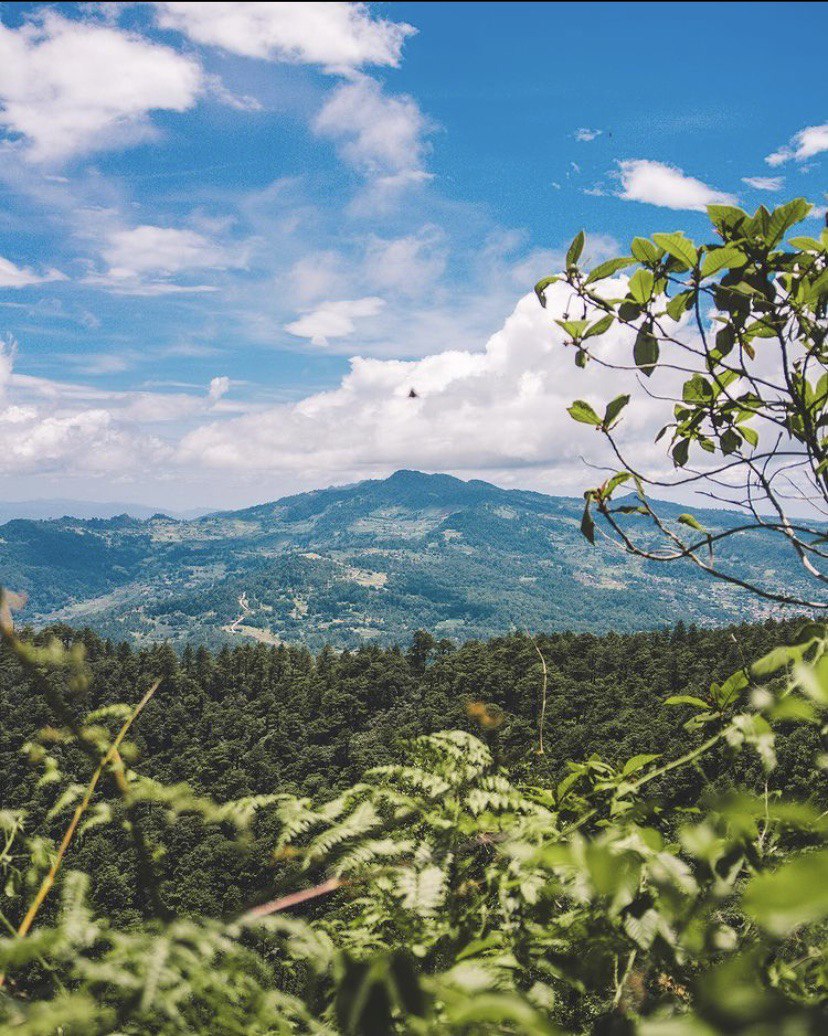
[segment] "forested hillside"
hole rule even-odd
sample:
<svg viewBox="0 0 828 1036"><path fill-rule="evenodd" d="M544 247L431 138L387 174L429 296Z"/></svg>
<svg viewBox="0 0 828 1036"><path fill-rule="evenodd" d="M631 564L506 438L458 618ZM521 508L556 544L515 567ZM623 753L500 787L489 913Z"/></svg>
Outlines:
<svg viewBox="0 0 828 1036"><path fill-rule="evenodd" d="M536 639L549 668L548 700L544 722L544 755L537 754L542 688L541 664L532 639L520 634L459 647L418 632L408 649L368 647L340 654L327 649L315 656L300 647L249 645L218 651L186 649L180 658L166 645L137 650L63 627L41 634L41 643L57 632L66 646L83 643L92 672L90 692L73 705L77 715L133 697L160 677L161 684L134 734L142 772L167 784L185 783L219 801L284 792L329 798L358 781L369 768L397 761L417 735L447 729L467 729L486 740L498 761L535 783L555 783L566 774L566 762L596 755L616 764L644 752L677 755L701 738L689 736L663 699L673 694L707 697L709 685L791 635L794 625L767 624L706 630L681 625L670 631L629 635L552 634ZM205 833L198 819L188 816L160 834L165 845L163 894L176 909L222 914L267 896L281 879L271 857L272 827L262 821L258 839L240 859L232 852L220 827ZM53 796L21 749L50 718L50 706L17 661L4 650L0 672L0 799L6 807L26 806L32 827L40 830ZM74 849L73 864L92 872L94 900L106 914L128 917L139 906L128 844L116 851L111 832L91 829ZM664 785L663 792L672 805L692 806L704 789L725 789L737 777L758 790L764 779L759 761L731 765L721 750L698 769ZM780 739L772 786L806 798L824 794L807 767L818 740L815 733L801 726ZM47 824L58 836L62 814Z"/></svg>
<svg viewBox="0 0 828 1036"><path fill-rule="evenodd" d="M727 584L712 585L689 562L677 568L626 557L600 538L592 549L579 532L584 501L495 487L483 482L402 470L388 479L312 492L243 510L181 522L161 515L144 522L124 516L109 520L12 521L0 528L0 570L5 584L30 595L24 618L89 626L114 639L233 645L247 641L302 643L313 649L405 642L418 627L455 640L504 634L516 628L591 631L652 629L687 617L704 624L754 620L770 613L767 605ZM717 553L746 577L770 588L804 589L805 575L794 554L774 537L752 528L719 543ZM731 528L739 518L728 511L695 511L711 532ZM674 523L685 509L665 504L665 515Z"/></svg>

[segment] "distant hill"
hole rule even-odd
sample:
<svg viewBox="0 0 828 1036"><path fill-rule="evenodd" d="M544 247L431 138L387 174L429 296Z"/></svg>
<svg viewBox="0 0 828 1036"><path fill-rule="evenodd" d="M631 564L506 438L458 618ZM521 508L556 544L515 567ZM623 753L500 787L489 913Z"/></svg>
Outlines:
<svg viewBox="0 0 828 1036"><path fill-rule="evenodd" d="M605 542L591 548L578 532L583 501L401 470L389 478L311 492L248 508L183 521L160 515L145 520L124 516L102 519L14 520L0 527L0 582L30 595L24 618L39 624L57 621L92 626L104 635L141 641L167 639L217 645L251 640L351 647L366 641L406 642L415 628L426 628L438 637L464 639L489 636L513 629L595 631L648 629L679 621L715 624L781 615L780 609L699 572L689 563L661 565L626 556ZM793 557L773 538L745 532L728 540L727 550L749 577L779 586L808 586ZM711 530L735 521L726 511L694 511Z"/></svg>
<svg viewBox="0 0 828 1036"><path fill-rule="evenodd" d="M24 501L0 501L0 523L16 519L48 520L69 516L82 519L109 518L125 514L131 517L146 519L157 513L159 509L133 503L113 502L94 502L60 498L48 498ZM170 516L182 519L191 519L207 513L206 509L195 508L182 511L167 512Z"/></svg>

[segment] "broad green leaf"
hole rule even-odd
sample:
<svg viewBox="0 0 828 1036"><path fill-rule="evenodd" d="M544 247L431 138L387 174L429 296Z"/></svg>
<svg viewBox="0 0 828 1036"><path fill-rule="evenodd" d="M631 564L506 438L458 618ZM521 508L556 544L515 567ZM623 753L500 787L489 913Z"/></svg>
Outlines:
<svg viewBox="0 0 828 1036"><path fill-rule="evenodd" d="M658 339L648 330L641 328L638 333L635 341L633 354L635 363L647 377L651 375L659 359L660 349Z"/></svg>
<svg viewBox="0 0 828 1036"><path fill-rule="evenodd" d="M637 305L644 306L650 300L655 282L653 274L649 270L643 269L638 269L630 279L628 289L630 295Z"/></svg>
<svg viewBox="0 0 828 1036"><path fill-rule="evenodd" d="M790 227L806 218L813 206L803 198L797 198L776 208L770 215L768 222L767 233L768 241L773 245L778 244Z"/></svg>
<svg viewBox="0 0 828 1036"><path fill-rule="evenodd" d="M622 775L627 776L638 771L657 759L661 757L659 753L655 754L639 754L630 758L625 764L622 770Z"/></svg>
<svg viewBox="0 0 828 1036"><path fill-rule="evenodd" d="M600 418L593 408L585 400L575 400L567 410L571 417L578 422L600 427L602 423Z"/></svg>
<svg viewBox="0 0 828 1036"><path fill-rule="evenodd" d="M650 265L656 263L664 251L645 238L636 237L631 244L631 253L636 260L642 263Z"/></svg>
<svg viewBox="0 0 828 1036"><path fill-rule="evenodd" d="M734 246L728 245L710 251L704 256L701 267L701 276L706 277L711 276L726 267L731 268L744 266L748 260L742 251Z"/></svg>
<svg viewBox="0 0 828 1036"><path fill-rule="evenodd" d="M743 224L748 218L747 212L731 205L707 205L707 212L711 221L723 234L726 241L733 236L734 232L740 232Z"/></svg>
<svg viewBox="0 0 828 1036"><path fill-rule="evenodd" d="M743 897L744 910L766 930L777 937L783 937L801 925L821 921L828 916L828 848L815 851L806 851L794 859L784 863L774 871L758 874L751 879Z"/></svg>
<svg viewBox="0 0 828 1036"><path fill-rule="evenodd" d="M615 273L631 264L633 260L631 257L618 257L604 261L594 268L589 274L586 279L586 284L590 284L611 276Z"/></svg>
<svg viewBox="0 0 828 1036"><path fill-rule="evenodd" d="M673 320L678 321L689 308L693 305L695 297L695 291L689 290L680 293L673 297L666 305L666 312Z"/></svg>
<svg viewBox="0 0 828 1036"><path fill-rule="evenodd" d="M583 338L586 339L602 335L611 327L614 322L615 318L613 314L607 314L600 318L592 324L584 331Z"/></svg>
<svg viewBox="0 0 828 1036"><path fill-rule="evenodd" d="M666 252L678 260L688 269L693 269L698 261L698 252L694 244L680 232L672 233L657 233L653 235L653 241Z"/></svg>
<svg viewBox="0 0 828 1036"><path fill-rule="evenodd" d="M629 402L630 398L630 394L624 394L618 396L609 403L606 409L603 423L605 428L609 428Z"/></svg>
<svg viewBox="0 0 828 1036"><path fill-rule="evenodd" d="M689 458L689 448L690 444L688 439L682 439L672 448L672 456L675 467L683 467L687 462Z"/></svg>

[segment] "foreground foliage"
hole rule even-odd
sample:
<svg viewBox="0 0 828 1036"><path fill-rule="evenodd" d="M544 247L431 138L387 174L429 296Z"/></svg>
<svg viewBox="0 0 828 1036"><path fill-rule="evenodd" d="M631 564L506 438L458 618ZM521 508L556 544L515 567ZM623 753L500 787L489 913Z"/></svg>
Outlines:
<svg viewBox="0 0 828 1036"><path fill-rule="evenodd" d="M573 419L601 431L619 468L587 493L582 532L595 541L594 511L602 518L601 528L630 554L655 562L691 561L698 570L773 600L824 610L828 567L824 523L828 502L828 228L814 233L791 233L810 214L813 206L800 197L769 211L763 205L752 215L731 205L708 205L711 238L699 245L680 231L633 239L629 255L611 259L587 271L580 266L585 234L580 233L569 247L564 274L545 278L535 286L542 305L551 286L565 287L567 317L558 321L581 369L595 364L650 380L649 406L661 404L663 424L655 439L665 441L674 472L671 477L623 440L623 416L641 404L641 394L621 393L598 412L587 400L577 399L568 410ZM749 533L761 535L769 548L780 542L821 592L805 594L798 588L758 578L727 556L727 541ZM674 520L650 495L668 488L687 487L742 512L742 519L724 530L708 528L689 512ZM617 349L606 338L619 332L624 345ZM632 490L635 496L622 502L617 497Z"/></svg>
<svg viewBox="0 0 828 1036"><path fill-rule="evenodd" d="M825 932L828 855L824 803L734 790L686 809L666 806L665 783L719 749L756 754L768 774L774 768L775 725L824 724L828 698L828 633L820 626L806 625L793 647L779 648L712 687L706 699L678 695L666 704L702 739L675 759L640 753L619 766L594 757L570 764L566 776L553 784L504 770L480 738L460 730L415 739L404 761L374 768L358 783L327 802L287 795L255 796L218 805L184 785L164 785L143 775L129 736L142 722L135 706L109 705L76 721L65 705L89 680L81 650L20 641L6 619L4 637L52 703L55 719L26 749L54 796L56 815L70 816L66 853L31 830L22 812L3 813L7 936L0 941L0 967L5 973L0 1017L10 1033L234 1033L627 1032L818 1032L823 1024L828 981ZM267 810L270 842L300 891L228 917L175 917L157 895L154 819L198 814L207 824L234 825L240 837L260 810ZM72 840L109 828L129 830L146 905L145 918L123 927L89 909L87 876L71 869Z"/></svg>

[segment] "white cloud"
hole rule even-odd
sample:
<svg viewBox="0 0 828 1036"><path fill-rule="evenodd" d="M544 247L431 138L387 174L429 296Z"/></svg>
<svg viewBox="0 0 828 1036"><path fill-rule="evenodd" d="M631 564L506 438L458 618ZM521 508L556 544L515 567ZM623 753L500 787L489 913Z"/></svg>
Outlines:
<svg viewBox="0 0 828 1036"><path fill-rule="evenodd" d="M398 186L420 181L428 175L422 168L427 148L424 138L431 126L414 99L407 95L391 96L384 94L379 83L368 77L361 77L353 81L343 84L334 91L313 122L316 133L336 141L342 158L365 175L385 178L387 186Z"/></svg>
<svg viewBox="0 0 828 1036"><path fill-rule="evenodd" d="M110 479L133 478L143 473L170 475L175 468L173 443L195 422L219 410L237 414L248 409L221 402L230 385L229 378L218 377L211 380L208 393L133 391L115 391L13 373L16 344L0 341L0 475L57 473L61 478L78 475ZM152 426L163 426L172 443L156 435Z"/></svg>
<svg viewBox="0 0 828 1036"><path fill-rule="evenodd" d="M374 17L366 3L322 2L285 3L267 2L167 2L155 4L159 26L181 31L196 43L218 47L229 52L249 57L296 63L318 64L332 71L347 71L370 65L398 67L405 39L417 31L412 26Z"/></svg>
<svg viewBox="0 0 828 1036"><path fill-rule="evenodd" d="M219 271L246 266L246 247L230 248L193 229L141 225L133 228L118 228L109 232L100 254L108 268L104 274L93 274L86 278L85 283L120 293L141 296L209 292L215 290L213 285L175 283L170 277L200 271Z"/></svg>
<svg viewBox="0 0 828 1036"><path fill-rule="evenodd" d="M7 388L11 381L13 368L13 358L16 347L14 341L4 341L0 338L0 403L4 399Z"/></svg>
<svg viewBox="0 0 828 1036"><path fill-rule="evenodd" d="M797 132L788 144L777 151L767 156L765 160L770 166L777 167L791 160L802 162L820 153L828 151L828 123L807 127Z"/></svg>
<svg viewBox="0 0 828 1036"><path fill-rule="evenodd" d="M66 276L54 269L50 269L41 274L28 267L20 267L0 255L0 288L22 288L53 281L65 280Z"/></svg>
<svg viewBox="0 0 828 1036"><path fill-rule="evenodd" d="M213 403L217 402L230 390L230 379L226 376L218 376L211 379L208 392L208 399Z"/></svg>
<svg viewBox="0 0 828 1036"><path fill-rule="evenodd" d="M224 249L196 231L147 225L141 225L134 228L113 231L102 253L104 260L109 264L109 276L117 280L149 274L170 275L193 269L224 269L231 265L236 265Z"/></svg>
<svg viewBox="0 0 828 1036"><path fill-rule="evenodd" d="M544 477L549 492L575 492L594 476L585 472L582 456L606 463L603 442L590 428L573 423L565 410L573 398L587 396L598 408L620 392L636 388L634 376L596 366L582 382L553 318L561 315L571 302L569 288L559 284L550 289L546 311L533 295L525 296L482 352L452 349L415 361L356 358L338 388L237 419L206 424L184 436L178 455L183 466L254 472L318 484L386 473L400 466L481 475L509 481L519 470L522 483ZM635 444L639 456L664 458L653 445L660 405L637 390L638 401L621 426L622 441ZM597 346L604 356L629 357L632 337L627 329L614 327Z"/></svg>
<svg viewBox="0 0 828 1036"><path fill-rule="evenodd" d="M443 247L443 236L437 227L425 227L419 233L393 239L371 238L367 245L365 263L365 274L370 284L380 290L386 290L405 295L414 295L420 293L439 279L446 267L446 257Z"/></svg>
<svg viewBox="0 0 828 1036"><path fill-rule="evenodd" d="M773 192L780 190L784 184L784 177L780 176L776 177L743 177L741 181L757 190Z"/></svg>
<svg viewBox="0 0 828 1036"><path fill-rule="evenodd" d="M626 160L619 162L622 190L619 196L626 200L638 201L677 210L703 210L709 204L735 204L737 200L733 195L715 190L696 178L686 175L678 168L658 162L647 160Z"/></svg>
<svg viewBox="0 0 828 1036"><path fill-rule="evenodd" d="M354 300L344 300L325 302L315 309L305 314L295 321L285 326L286 331L295 336L309 339L313 345L326 346L329 339L348 336L356 330L356 323L358 319L376 316L381 311L385 304L383 299L371 296Z"/></svg>
<svg viewBox="0 0 828 1036"><path fill-rule="evenodd" d="M226 402L226 377L214 377L207 392L118 392L10 374L9 350L0 353L0 385L8 383L5 401L0 395L0 472L7 474L78 476L110 480L125 478L212 484L219 469L260 498L288 486L304 488L387 473L400 467L442 470L543 488L552 493L575 493L597 477L585 469L584 462L608 463L604 442L591 428L573 423L565 411L574 397L586 397L598 410L620 392L632 391L637 397L619 431L621 443L657 471L667 470L665 450L652 444L663 404L644 395L631 374L595 366L586 378L574 367L572 350L563 347L564 335L553 321L571 306L570 289L561 283L550 289L546 311L531 294L523 297L500 329L481 350L450 348L418 360L355 358L338 387L291 403L263 405ZM628 360L632 344L630 331L615 326L596 346L604 357ZM657 396L675 391L669 372L656 371L651 388ZM606 290L624 293L623 281L613 281Z"/></svg>
<svg viewBox="0 0 828 1036"><path fill-rule="evenodd" d="M603 131L599 129L592 129L583 127L576 130L574 136L575 140L581 142L590 142L602 134Z"/></svg>
<svg viewBox="0 0 828 1036"><path fill-rule="evenodd" d="M0 24L0 123L9 133L24 138L26 156L34 161L55 162L93 150L107 148L142 139L153 132L148 116L153 110L184 111L193 106L203 86L201 68L193 58L114 27L87 21L70 21L48 10L15 30Z"/></svg>

